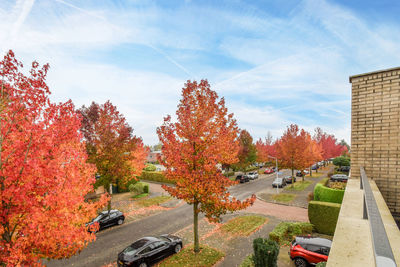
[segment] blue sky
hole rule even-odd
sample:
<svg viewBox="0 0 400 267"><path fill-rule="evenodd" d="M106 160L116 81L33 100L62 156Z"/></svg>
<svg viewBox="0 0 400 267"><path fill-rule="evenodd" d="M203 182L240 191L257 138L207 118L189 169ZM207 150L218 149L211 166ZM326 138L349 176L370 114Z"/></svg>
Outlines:
<svg viewBox="0 0 400 267"><path fill-rule="evenodd" d="M274 137L280 136L288 124L295 123L311 132L317 126L341 139L350 142L351 98L351 86L348 79L349 75L400 66L400 31L398 15L400 10L400 1L334 1L316 0L258 1L128 1L30 0L23 1L3 0L0 4L0 43L1 55L11 48L26 65L36 59L41 63L50 63L51 68L48 79L54 102L72 99L76 106L88 105L93 101L102 103L110 99L125 116L137 135L141 136L146 144L155 144L158 140L155 131L167 114L174 114L180 97L181 89L187 79L208 79L212 87L221 96L225 97L229 111L234 113L240 127L248 130L255 139L266 136L269 130Z"/></svg>

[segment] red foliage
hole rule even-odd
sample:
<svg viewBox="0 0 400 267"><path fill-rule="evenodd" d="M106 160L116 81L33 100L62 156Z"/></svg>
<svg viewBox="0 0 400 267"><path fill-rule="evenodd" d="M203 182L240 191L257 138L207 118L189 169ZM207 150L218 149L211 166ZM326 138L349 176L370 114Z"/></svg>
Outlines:
<svg viewBox="0 0 400 267"><path fill-rule="evenodd" d="M317 127L315 130L314 140L321 146L322 150L322 158L325 160L332 158L334 158L340 156L343 152L347 151L347 147L339 144L334 136L335 135L328 135L327 133L323 132L321 128Z"/></svg>
<svg viewBox="0 0 400 267"><path fill-rule="evenodd" d="M87 108L84 105L79 111L83 116L81 130L83 134L89 158L89 162L96 164L97 170L101 177L100 182L108 191L110 183L118 183L122 187L129 179L134 179L141 174L142 170L145 166L147 151L141 139L133 135L133 129L129 126L124 117L110 101L100 105L94 102Z"/></svg>
<svg viewBox="0 0 400 267"><path fill-rule="evenodd" d="M0 195L1 202L0 217L0 264L10 266L24 265L29 266L40 265L40 258L51 258L55 259L69 257L81 250L90 242L95 239L95 235L88 232L85 223L95 216L98 209L106 203L105 196L97 203L84 202L85 195L93 190L95 167L86 162L87 158L84 145L80 142L81 138L79 132L81 117L75 113L72 101L57 104L51 103L48 97L50 92L45 80L49 66L45 65L40 69L38 62L33 62L29 77L20 72L22 64L15 59L13 52L9 51L0 63L1 87L0 110Z"/></svg>
<svg viewBox="0 0 400 267"><path fill-rule="evenodd" d="M274 160L268 156L276 157L276 149L277 143L272 141L272 136L269 135L266 139L265 137L265 143L263 142L261 138L256 142L257 156L257 162L266 162Z"/></svg>

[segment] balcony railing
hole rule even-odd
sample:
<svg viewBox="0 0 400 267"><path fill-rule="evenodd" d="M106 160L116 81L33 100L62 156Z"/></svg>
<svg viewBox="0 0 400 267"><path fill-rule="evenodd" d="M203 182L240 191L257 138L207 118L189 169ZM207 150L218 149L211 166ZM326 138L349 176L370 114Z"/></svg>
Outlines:
<svg viewBox="0 0 400 267"><path fill-rule="evenodd" d="M363 218L368 220L370 228L372 238L373 248L375 258L375 262L377 267L397 267L394 257L392 249L390 245L388 237L375 199L369 182L363 167L360 167L360 172L361 176L360 183L360 187L364 192Z"/></svg>

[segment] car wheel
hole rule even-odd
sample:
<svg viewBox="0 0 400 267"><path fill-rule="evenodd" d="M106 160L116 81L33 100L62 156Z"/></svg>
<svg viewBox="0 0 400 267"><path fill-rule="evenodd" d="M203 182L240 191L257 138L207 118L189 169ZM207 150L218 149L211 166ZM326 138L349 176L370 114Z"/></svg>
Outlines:
<svg viewBox="0 0 400 267"><path fill-rule="evenodd" d="M174 249L174 252L177 253L181 251L182 246L179 244L177 244Z"/></svg>
<svg viewBox="0 0 400 267"><path fill-rule="evenodd" d="M117 223L119 225L120 225L125 221L123 219L119 219Z"/></svg>
<svg viewBox="0 0 400 267"><path fill-rule="evenodd" d="M138 266L141 267L147 267L147 264L144 262L143 262Z"/></svg>
<svg viewBox="0 0 400 267"><path fill-rule="evenodd" d="M308 265L307 261L305 259L301 258L296 258L294 261L296 267L307 267Z"/></svg>

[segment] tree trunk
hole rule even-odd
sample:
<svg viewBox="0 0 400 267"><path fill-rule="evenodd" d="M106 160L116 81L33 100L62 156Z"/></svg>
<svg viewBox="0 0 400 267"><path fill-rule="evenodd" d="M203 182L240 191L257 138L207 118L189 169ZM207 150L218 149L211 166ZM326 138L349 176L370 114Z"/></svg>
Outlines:
<svg viewBox="0 0 400 267"><path fill-rule="evenodd" d="M194 234L194 252L197 253L200 251L199 246L198 226L198 204L196 201L193 205L194 222L194 226L193 230Z"/></svg>
<svg viewBox="0 0 400 267"><path fill-rule="evenodd" d="M107 207L109 213L111 209L111 192L112 194L111 189L112 191L111 183L109 187L108 185L108 190L107 190L110 196L110 198L107 204Z"/></svg>
<svg viewBox="0 0 400 267"><path fill-rule="evenodd" d="M310 175L311 178L312 176L312 169L311 165L309 169Z"/></svg>

